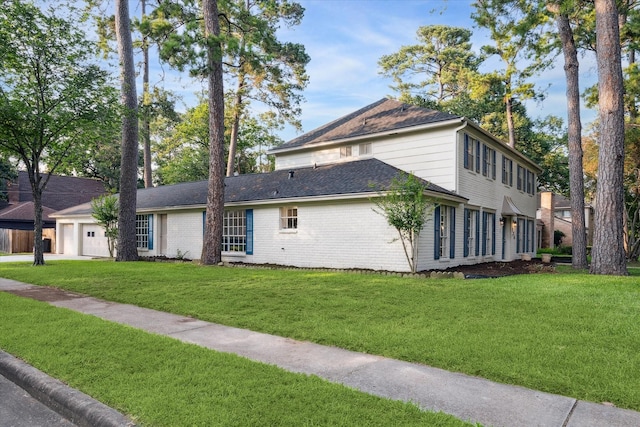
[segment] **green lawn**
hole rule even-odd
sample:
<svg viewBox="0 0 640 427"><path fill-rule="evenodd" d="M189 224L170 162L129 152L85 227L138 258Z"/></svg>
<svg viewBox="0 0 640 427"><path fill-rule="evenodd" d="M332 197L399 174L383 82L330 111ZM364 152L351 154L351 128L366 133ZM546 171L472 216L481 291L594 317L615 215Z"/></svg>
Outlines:
<svg viewBox="0 0 640 427"><path fill-rule="evenodd" d="M140 425L177 427L184 426L379 426L400 425L459 426L468 425L448 415L423 412L411 404L379 398L310 376L286 372L280 368L255 362L233 355L220 353L67 310L0 292L0 347L37 367L130 416Z"/></svg>
<svg viewBox="0 0 640 427"><path fill-rule="evenodd" d="M470 280L448 280L416 279L328 272L269 270L196 266L191 264L121 263L93 261L57 261L43 267L33 267L27 263L3 263L0 275L31 283L56 286L108 299L196 317L204 320L426 364L508 383L596 402L611 402L620 407L640 410L640 271L632 269L632 277L606 277L575 273L516 276L498 279Z"/></svg>

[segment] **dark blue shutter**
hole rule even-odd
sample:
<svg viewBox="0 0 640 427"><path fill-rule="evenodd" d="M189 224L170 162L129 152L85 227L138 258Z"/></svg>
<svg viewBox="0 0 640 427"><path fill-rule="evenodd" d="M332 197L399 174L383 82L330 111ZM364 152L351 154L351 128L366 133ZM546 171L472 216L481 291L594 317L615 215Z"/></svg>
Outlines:
<svg viewBox="0 0 640 427"><path fill-rule="evenodd" d="M490 215L490 217L492 224L492 255L495 255L496 249L496 229L495 220L496 216L495 213Z"/></svg>
<svg viewBox="0 0 640 427"><path fill-rule="evenodd" d="M470 229L470 213L469 209L465 208L464 211L463 234L463 257L469 257L469 248L468 246Z"/></svg>
<svg viewBox="0 0 640 427"><path fill-rule="evenodd" d="M455 256L455 227L456 223L455 219L455 213L456 209L454 207L450 207L449 210L450 216L449 214L450 222L450 251L449 258L454 260Z"/></svg>
<svg viewBox="0 0 640 427"><path fill-rule="evenodd" d="M246 249L245 251L247 255L253 255L253 209L248 209L245 211L246 219Z"/></svg>
<svg viewBox="0 0 640 427"><path fill-rule="evenodd" d="M470 168L469 163L469 150L468 152L469 146L469 139L468 134L464 134L464 151L463 155L464 163L464 168L468 169Z"/></svg>
<svg viewBox="0 0 640 427"><path fill-rule="evenodd" d="M204 237L206 226L206 211L207 210L203 211L203 215L202 216L203 220L202 231Z"/></svg>
<svg viewBox="0 0 640 427"><path fill-rule="evenodd" d="M154 215L150 213L147 217L148 225L148 249L151 250L153 249L153 219Z"/></svg>
<svg viewBox="0 0 640 427"><path fill-rule="evenodd" d="M492 150L492 179L496 180L496 151L494 150Z"/></svg>
<svg viewBox="0 0 640 427"><path fill-rule="evenodd" d="M509 186L513 186L513 163L511 160L509 163Z"/></svg>
<svg viewBox="0 0 640 427"><path fill-rule="evenodd" d="M475 211L475 215L476 219L475 224L476 222L476 228L475 232L476 236L475 241L475 254L477 257L480 253L480 229L481 225L480 218L480 213L479 211Z"/></svg>
<svg viewBox="0 0 640 427"><path fill-rule="evenodd" d="M486 243L487 237L487 224L488 220L487 216L487 212L482 212L482 256L486 255L487 251L487 247Z"/></svg>
<svg viewBox="0 0 640 427"><path fill-rule="evenodd" d="M437 206L434 211L434 259L437 260L440 258L440 206Z"/></svg>
<svg viewBox="0 0 640 427"><path fill-rule="evenodd" d="M476 140L476 172L480 172L480 164L481 160L480 149L481 148L480 141L478 140Z"/></svg>

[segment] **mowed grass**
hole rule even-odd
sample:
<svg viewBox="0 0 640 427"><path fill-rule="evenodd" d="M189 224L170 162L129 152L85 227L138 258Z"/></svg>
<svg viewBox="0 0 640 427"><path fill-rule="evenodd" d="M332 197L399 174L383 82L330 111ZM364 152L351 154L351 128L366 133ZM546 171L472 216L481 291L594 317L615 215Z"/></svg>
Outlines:
<svg viewBox="0 0 640 427"><path fill-rule="evenodd" d="M220 353L67 310L0 292L0 347L39 368L128 415L140 425L157 426L304 426L322 425L349 426L412 426L416 425L455 426L469 425L448 415L425 412L411 404L379 398L310 376L286 372L276 367L255 362L233 355Z"/></svg>
<svg viewBox="0 0 640 427"><path fill-rule="evenodd" d="M41 268L24 263L4 264L0 267L0 276L37 284L55 286L108 299L186 315L213 322L430 365L508 383L596 402L611 402L620 407L640 410L640 276L620 277L591 276L587 274L534 274L482 280L437 280L327 272L207 267L188 264L142 263L121 263L92 261L58 261Z"/></svg>

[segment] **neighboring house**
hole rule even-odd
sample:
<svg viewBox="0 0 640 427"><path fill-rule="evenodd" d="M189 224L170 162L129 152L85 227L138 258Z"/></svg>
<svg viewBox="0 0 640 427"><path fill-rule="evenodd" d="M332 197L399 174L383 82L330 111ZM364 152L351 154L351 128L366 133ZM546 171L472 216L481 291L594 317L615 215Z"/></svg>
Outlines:
<svg viewBox="0 0 640 427"><path fill-rule="evenodd" d="M15 181L7 183L6 201L0 201L0 251L9 253L28 252L33 251L34 227L34 207L31 187L27 173L20 170ZM99 181L92 179L52 175L42 196L43 214L43 236L46 240L45 251L55 249L55 220L49 216L54 212L86 202L105 193L104 185ZM48 177L45 173L43 180Z"/></svg>
<svg viewBox="0 0 640 427"><path fill-rule="evenodd" d="M539 247L554 247L554 231L559 231L563 233L561 246L572 246L572 227L571 200L561 195L550 192L540 192L538 196L538 203L537 218L542 225L542 237L539 242ZM592 245L593 240L594 220L594 209L592 205L585 202L584 212L587 242L588 246Z"/></svg>
<svg viewBox="0 0 640 427"><path fill-rule="evenodd" d="M386 188L401 171L413 173L429 185L427 195L439 201L420 236L418 270L441 269L458 265L498 260L512 260L535 253L536 176L540 171L538 166L465 118L384 99L270 150L276 159L276 172L226 177L223 249L223 260L261 264L276 264L306 267L355 268L397 271L409 270L397 233L374 208L371 198L378 196L377 189ZM137 241L141 255L198 258L201 254L207 189L205 181L138 190ZM106 256L106 238L92 218L89 203L56 213L58 236L58 252Z"/></svg>

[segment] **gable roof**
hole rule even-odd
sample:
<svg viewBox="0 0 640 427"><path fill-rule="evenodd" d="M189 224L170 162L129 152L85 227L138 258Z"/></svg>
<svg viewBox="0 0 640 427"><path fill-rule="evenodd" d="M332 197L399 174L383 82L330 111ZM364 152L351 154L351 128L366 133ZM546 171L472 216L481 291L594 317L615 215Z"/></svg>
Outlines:
<svg viewBox="0 0 640 427"><path fill-rule="evenodd" d="M35 218L34 203L32 202L20 202L20 203L8 205L5 209L0 210L0 228L28 230L33 230ZM56 211L43 205L42 221L43 219L43 228L50 228L55 227L55 219L49 216Z"/></svg>
<svg viewBox="0 0 640 427"><path fill-rule="evenodd" d="M42 201L43 206L48 207L55 211L90 201L94 198L106 193L105 188L103 183L95 179L56 175L41 174L44 180L49 176L49 181L43 192ZM9 183L7 191L9 198L9 203L33 202L32 192L27 171L19 171L17 179L13 182Z"/></svg>
<svg viewBox="0 0 640 427"><path fill-rule="evenodd" d="M336 141L386 132L396 131L401 129L455 120L462 121L463 117L399 102L391 99L384 98L350 114L344 116L296 138L271 150L270 154L294 148L311 146L332 141Z"/></svg>
<svg viewBox="0 0 640 427"><path fill-rule="evenodd" d="M106 193L103 183L94 179L55 175L51 175L42 195L43 217L43 227L55 227L55 219L49 216L54 212L86 202ZM7 188L8 202L3 202L0 206L0 228L19 229L33 229L35 217L32 192L27 171L19 171L16 180L8 184ZM48 178L49 174L43 174L43 179Z"/></svg>
<svg viewBox="0 0 640 427"><path fill-rule="evenodd" d="M297 168L290 170L280 170L268 173L248 174L225 178L225 204L275 203L279 201L310 198L363 196L375 194L379 190L388 188L392 180L402 171L374 158L314 167ZM188 207L206 206L208 181L198 181L143 189L137 191L137 211ZM441 187L422 181L433 195L455 200L462 201L466 199ZM75 207L56 212L54 217L90 214L92 210L89 202Z"/></svg>

